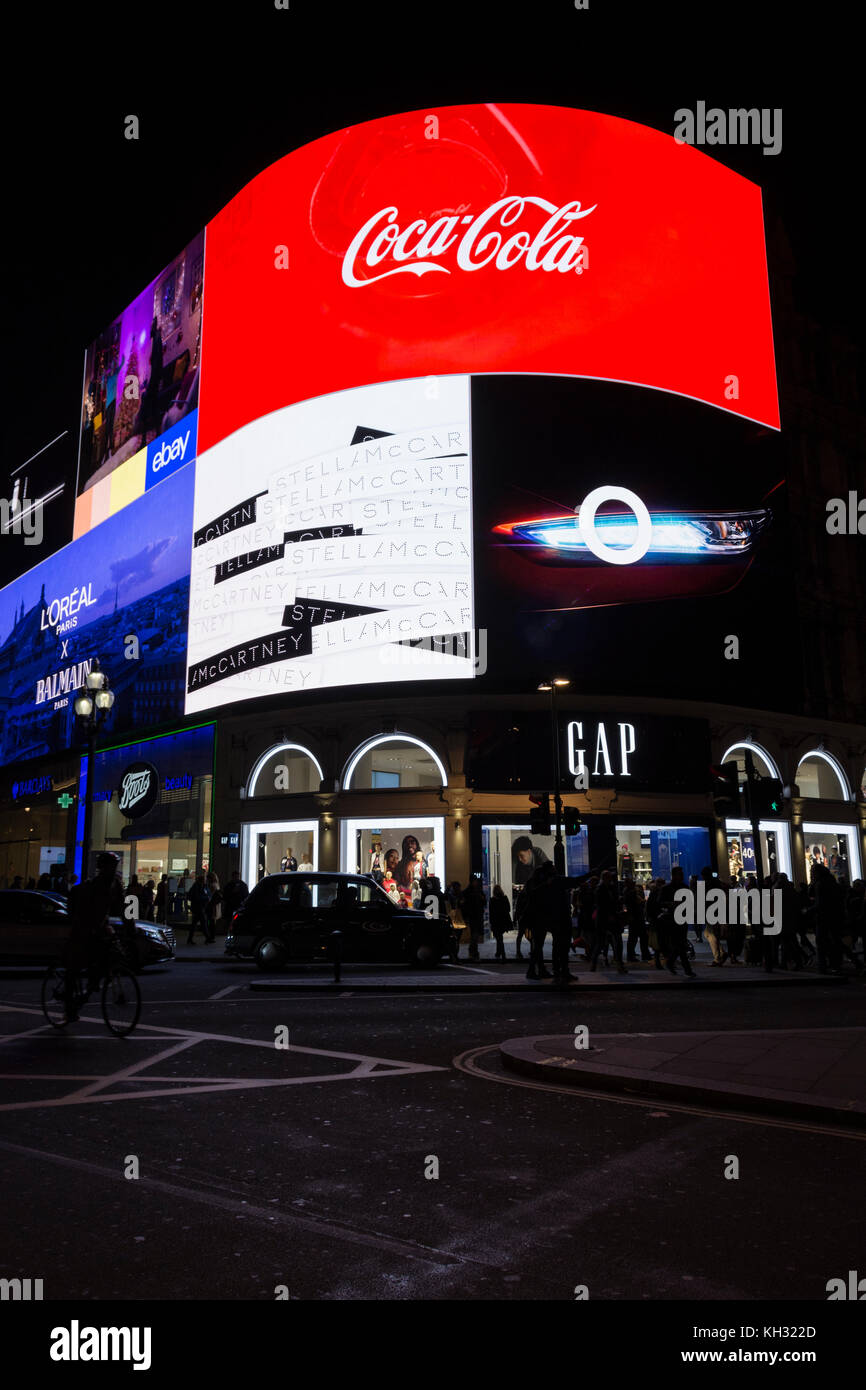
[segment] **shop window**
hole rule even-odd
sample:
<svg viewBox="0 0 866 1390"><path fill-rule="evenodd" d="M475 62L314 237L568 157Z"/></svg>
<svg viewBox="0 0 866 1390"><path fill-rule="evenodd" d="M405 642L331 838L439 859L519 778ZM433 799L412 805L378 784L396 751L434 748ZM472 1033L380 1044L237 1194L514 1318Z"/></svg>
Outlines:
<svg viewBox="0 0 866 1390"><path fill-rule="evenodd" d="M749 822L744 820L727 820L726 833L728 858L727 877L731 883L746 881L757 875L757 866L753 831ZM792 880L789 832L787 823L760 821L758 829L764 876L768 878L778 872L783 872ZM720 865L720 873L725 877L724 865Z"/></svg>
<svg viewBox="0 0 866 1390"><path fill-rule="evenodd" d="M369 874L380 884L388 876L393 878L397 890L406 905L410 906L421 897L420 885L422 878L434 876L446 883L443 852L444 840L444 817L423 818L408 814L404 817L348 820L341 821L343 871L352 874Z"/></svg>
<svg viewBox="0 0 866 1390"><path fill-rule="evenodd" d="M820 864L828 869L842 886L847 886L861 876L860 860L856 832L852 827L812 823L803 823L806 877L811 881L814 868Z"/></svg>
<svg viewBox="0 0 866 1390"><path fill-rule="evenodd" d="M803 758L798 766L795 780L800 790L800 796L804 798L832 800L850 800L846 780L840 767L828 754L821 752L814 752Z"/></svg>
<svg viewBox="0 0 866 1390"><path fill-rule="evenodd" d="M318 792L323 774L318 762L308 750L300 745L286 743L271 749L261 758L250 776L248 797L271 797L278 794L290 794Z"/></svg>
<svg viewBox="0 0 866 1390"><path fill-rule="evenodd" d="M374 740L364 745L354 753L347 766L343 781L345 789L408 788L424 788L437 789L447 784L444 767L434 751L418 740L410 739L405 736L395 735Z"/></svg>
<svg viewBox="0 0 866 1390"><path fill-rule="evenodd" d="M698 876L703 868L710 864L710 833L702 827L617 826L617 872L620 879L634 878L637 882L647 882L655 877L670 880L672 867L682 867L686 881L693 875Z"/></svg>

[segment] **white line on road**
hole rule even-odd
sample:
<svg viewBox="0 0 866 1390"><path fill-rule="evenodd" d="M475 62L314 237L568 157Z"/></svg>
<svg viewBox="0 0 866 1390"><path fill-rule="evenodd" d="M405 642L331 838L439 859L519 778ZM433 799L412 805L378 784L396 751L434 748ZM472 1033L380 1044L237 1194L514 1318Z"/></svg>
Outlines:
<svg viewBox="0 0 866 1390"><path fill-rule="evenodd" d="M276 1210L271 1206L262 1208L252 1203L193 1186L188 1182L180 1184L140 1175L137 1186L166 1194L176 1206L194 1200L218 1208L236 1217L252 1218L270 1226L287 1226L309 1231L319 1236L402 1254L407 1258L437 1265L448 1263L500 1269L501 1265L478 1259L470 1255L444 1250L376 1232L366 1231L327 1218ZM94 1190L100 1190L106 1179L124 1181L123 1171L87 1161L0 1140L0 1150L32 1160L51 1162L82 1171L99 1180L99 1184L93 1184Z"/></svg>

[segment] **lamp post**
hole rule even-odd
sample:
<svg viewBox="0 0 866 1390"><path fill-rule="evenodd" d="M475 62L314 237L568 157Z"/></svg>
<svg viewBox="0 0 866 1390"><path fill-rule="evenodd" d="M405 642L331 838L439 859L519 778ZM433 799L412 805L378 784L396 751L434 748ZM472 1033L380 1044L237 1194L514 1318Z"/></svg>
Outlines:
<svg viewBox="0 0 866 1390"><path fill-rule="evenodd" d="M562 807L558 713L556 699L557 688L570 686L568 678L555 677L538 685L539 691L549 691L551 698L551 725L553 745L555 823L554 866L557 874L564 875L566 870L565 846L562 834Z"/></svg>
<svg viewBox="0 0 866 1390"><path fill-rule="evenodd" d="M108 677L101 669L98 661L94 661L92 668L85 678L85 689L74 700L75 712L86 734L88 763L85 793L84 822L82 841L82 881L88 877L93 801L93 785L96 737L114 703L115 696L109 685Z"/></svg>

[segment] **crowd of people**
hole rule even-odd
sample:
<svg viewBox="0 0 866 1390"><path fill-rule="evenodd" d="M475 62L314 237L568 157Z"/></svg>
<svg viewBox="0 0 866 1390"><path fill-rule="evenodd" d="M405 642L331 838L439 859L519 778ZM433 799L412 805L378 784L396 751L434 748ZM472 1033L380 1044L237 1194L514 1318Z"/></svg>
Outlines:
<svg viewBox="0 0 866 1390"><path fill-rule="evenodd" d="M780 968L798 971L815 963L820 973L843 974L846 961L859 974L866 968L866 887L861 879L848 886L823 865L813 866L810 882L795 887L784 873L773 873L763 886L779 893L781 931L768 931L752 908L756 900L748 894L759 886L753 875L729 884L719 879L708 866L687 881L681 867L673 867L669 881L659 877L645 884L630 878L619 880L613 868L588 876L575 888L546 859L534 866L512 902L499 883L492 888L488 910L490 932L496 943L494 960L506 961L505 935L516 929L515 959L523 961L523 941L529 945L527 978L571 984L574 959L581 956L592 972L612 961L619 973L626 974L630 963L644 962L658 970L695 977L696 945L703 937L710 949L712 968L758 965L768 972ZM485 932L485 896L478 876L464 889L456 882L449 885L445 895L451 925L468 941L468 959L477 960ZM706 889L719 888L744 896L731 920L722 925L680 922L676 894L688 886L694 895L701 878ZM547 968L544 951L549 933L552 971Z"/></svg>

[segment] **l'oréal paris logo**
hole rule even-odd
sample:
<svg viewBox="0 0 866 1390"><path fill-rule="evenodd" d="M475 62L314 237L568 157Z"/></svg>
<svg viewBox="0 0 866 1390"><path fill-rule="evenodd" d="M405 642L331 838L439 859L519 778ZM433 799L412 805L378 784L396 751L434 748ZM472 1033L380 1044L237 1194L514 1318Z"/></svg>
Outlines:
<svg viewBox="0 0 866 1390"><path fill-rule="evenodd" d="M588 216L597 205L584 209L578 200L559 206L540 197L514 195L498 200L478 214L456 214L440 217L429 223L417 219L401 229L397 207L383 207L366 221L348 246L342 265L342 281L349 287L362 287L401 273L410 273L419 277L432 272L451 274L451 268L439 262L451 252L457 268L470 273L492 265L501 272L522 264L526 270L582 274L589 262L583 236L567 230L575 223ZM358 275L358 270L372 270L390 260L398 263L376 274ZM505 234L518 223L526 223L509 235ZM538 209L549 215L542 221Z"/></svg>
<svg viewBox="0 0 866 1390"><path fill-rule="evenodd" d="M81 608L93 605L97 600L93 593L92 582L79 587L62 597L52 599L48 605L42 609L40 620L40 630L54 629L58 635L78 625L78 613Z"/></svg>

